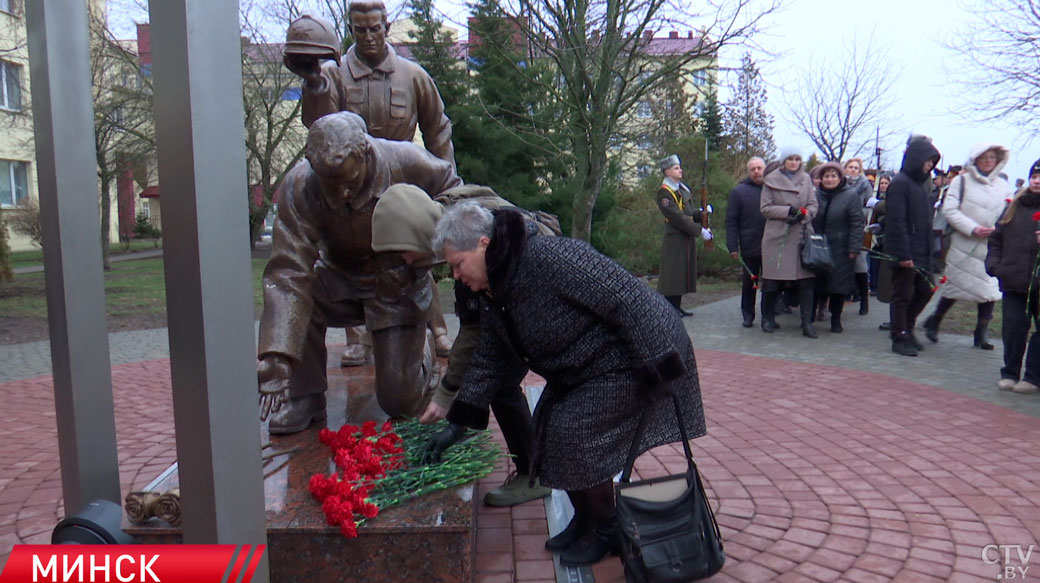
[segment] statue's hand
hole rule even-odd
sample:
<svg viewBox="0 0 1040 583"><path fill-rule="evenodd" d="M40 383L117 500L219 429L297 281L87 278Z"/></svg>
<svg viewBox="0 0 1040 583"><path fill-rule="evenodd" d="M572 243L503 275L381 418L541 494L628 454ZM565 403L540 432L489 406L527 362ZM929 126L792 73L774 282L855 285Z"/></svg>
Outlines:
<svg viewBox="0 0 1040 583"><path fill-rule="evenodd" d="M260 398L260 419L265 421L271 412L276 412L289 400L288 385L292 365L286 357L278 355L267 355L258 363L258 378Z"/></svg>
<svg viewBox="0 0 1040 583"><path fill-rule="evenodd" d="M319 60L316 57L304 55L284 55L283 62L288 69L293 73L299 76L309 84L314 85L320 82L321 74L321 68Z"/></svg>

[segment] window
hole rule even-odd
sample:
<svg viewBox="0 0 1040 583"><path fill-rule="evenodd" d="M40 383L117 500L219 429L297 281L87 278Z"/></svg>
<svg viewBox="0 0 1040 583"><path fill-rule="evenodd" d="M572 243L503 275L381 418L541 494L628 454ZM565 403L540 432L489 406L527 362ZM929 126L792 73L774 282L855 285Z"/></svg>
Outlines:
<svg viewBox="0 0 1040 583"><path fill-rule="evenodd" d="M12 207L21 203L28 196L27 173L27 163L8 160L0 160L0 207Z"/></svg>
<svg viewBox="0 0 1040 583"><path fill-rule="evenodd" d="M637 137L636 142L637 148L641 150L648 150L654 148L654 141L651 137L647 135Z"/></svg>
<svg viewBox="0 0 1040 583"><path fill-rule="evenodd" d="M21 97L20 76L21 67L12 63L4 61L0 61L0 108L17 111L21 109Z"/></svg>
<svg viewBox="0 0 1040 583"><path fill-rule="evenodd" d="M709 75L707 69L699 69L692 72L693 84L696 86L703 86L709 84Z"/></svg>
<svg viewBox="0 0 1040 583"><path fill-rule="evenodd" d="M642 100L637 104L636 113L637 117L645 119L652 117L652 111L650 103L646 100Z"/></svg>
<svg viewBox="0 0 1040 583"><path fill-rule="evenodd" d="M637 178L644 179L650 176L651 172L651 165L646 163L642 163L637 166Z"/></svg>
<svg viewBox="0 0 1040 583"><path fill-rule="evenodd" d="M13 13L12 0L0 0L0 11L9 13Z"/></svg>

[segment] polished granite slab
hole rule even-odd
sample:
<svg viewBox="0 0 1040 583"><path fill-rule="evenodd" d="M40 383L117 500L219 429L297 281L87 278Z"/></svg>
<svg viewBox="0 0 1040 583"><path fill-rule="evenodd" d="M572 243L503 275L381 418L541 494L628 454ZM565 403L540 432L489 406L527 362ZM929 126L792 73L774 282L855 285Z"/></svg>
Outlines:
<svg viewBox="0 0 1040 583"><path fill-rule="evenodd" d="M320 507L308 491L309 478L317 472L331 473L334 468L327 448L318 441L317 434L325 423L295 435L271 437L263 429L262 442L269 445L263 450L268 542L272 582L374 581L387 582L464 582L473 580L476 524L475 485L434 493L384 511L359 528L359 537L352 539L343 538L338 527L327 526ZM328 427L335 429L347 422L359 424L367 420L383 421L386 417L376 403L373 386L374 369L371 365L349 368L338 367L339 350L330 349L328 408ZM144 543L180 543L180 529L154 518L143 526L131 525L124 520L124 530ZM147 489L164 492L178 485L176 465L156 479Z"/></svg>

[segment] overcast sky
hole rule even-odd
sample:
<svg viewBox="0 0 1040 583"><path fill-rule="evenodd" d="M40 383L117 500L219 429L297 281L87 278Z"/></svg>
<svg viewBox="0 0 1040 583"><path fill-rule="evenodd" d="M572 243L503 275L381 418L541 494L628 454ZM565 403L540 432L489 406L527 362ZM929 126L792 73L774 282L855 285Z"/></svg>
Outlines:
<svg viewBox="0 0 1040 583"><path fill-rule="evenodd" d="M892 117L901 120L900 127L890 128L897 134L881 147L887 152L883 161L886 167L898 166L906 136L910 131L930 135L943 155L942 167L964 163L971 147L982 140L999 143L1011 149L1011 160L1004 171L1012 178L1025 177L1033 161L1040 157L1040 141L1022 150L1026 134L1018 128L991 124L981 126L952 113L966 93L965 89L949 71L956 71L958 55L942 46L941 40L953 34L955 23L970 22L970 17L960 6L961 0L873 0L869 2L842 0L786 0L784 10L772 16L768 32L756 38L757 43L773 55L756 55L769 90L768 108L776 119L775 140L779 148L790 143L800 148L806 157L814 151L811 142L786 121L784 91L795 73L811 61L820 62L830 54L841 55L843 40L874 38L875 42L884 45L898 74L892 81L895 105ZM132 21L147 19L142 12L127 13L132 0L110 0L110 17L117 34L133 36ZM456 26L464 19L465 9L462 0L437 0L437 6ZM735 47L723 52L723 64L737 64L745 48ZM386 0L390 14L400 14L403 1ZM721 99L727 98L723 87ZM874 166L871 158L866 165Z"/></svg>
<svg viewBox="0 0 1040 583"><path fill-rule="evenodd" d="M774 52L783 53L783 57L765 64L763 74L770 83L776 83L791 68L825 56L830 51L840 51L842 41L855 35L862 39L873 33L876 41L886 45L899 76L893 80L897 116L902 118L904 133L882 147L894 153L886 158L898 166L906 134L911 131L931 136L943 156L942 167L964 163L972 146L985 140L999 143L1011 149L1011 159L1005 171L1011 178L1026 177L1029 167L1040 155L1040 141L1023 150L1024 133L1018 128L995 125L980 126L951 113L966 94L965 88L949 72L957 69L958 54L943 47L940 41L954 32L955 23L971 22L956 0L873 0L866 2L839 0L790 0L782 14L776 15L776 24L760 42ZM777 122L775 137L778 145L794 143L811 153L812 145L783 119L782 87L771 85L769 107Z"/></svg>

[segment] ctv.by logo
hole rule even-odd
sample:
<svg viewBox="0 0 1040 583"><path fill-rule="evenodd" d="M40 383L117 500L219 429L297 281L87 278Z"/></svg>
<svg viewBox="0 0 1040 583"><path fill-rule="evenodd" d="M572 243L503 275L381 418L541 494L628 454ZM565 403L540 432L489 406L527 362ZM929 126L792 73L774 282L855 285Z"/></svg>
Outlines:
<svg viewBox="0 0 1040 583"><path fill-rule="evenodd" d="M1024 581L1030 567L1029 560L1036 546L1032 544L1025 548L1021 545L1004 545L990 544L982 548L982 561L988 565L1001 565L1001 569L994 578L998 581Z"/></svg>

